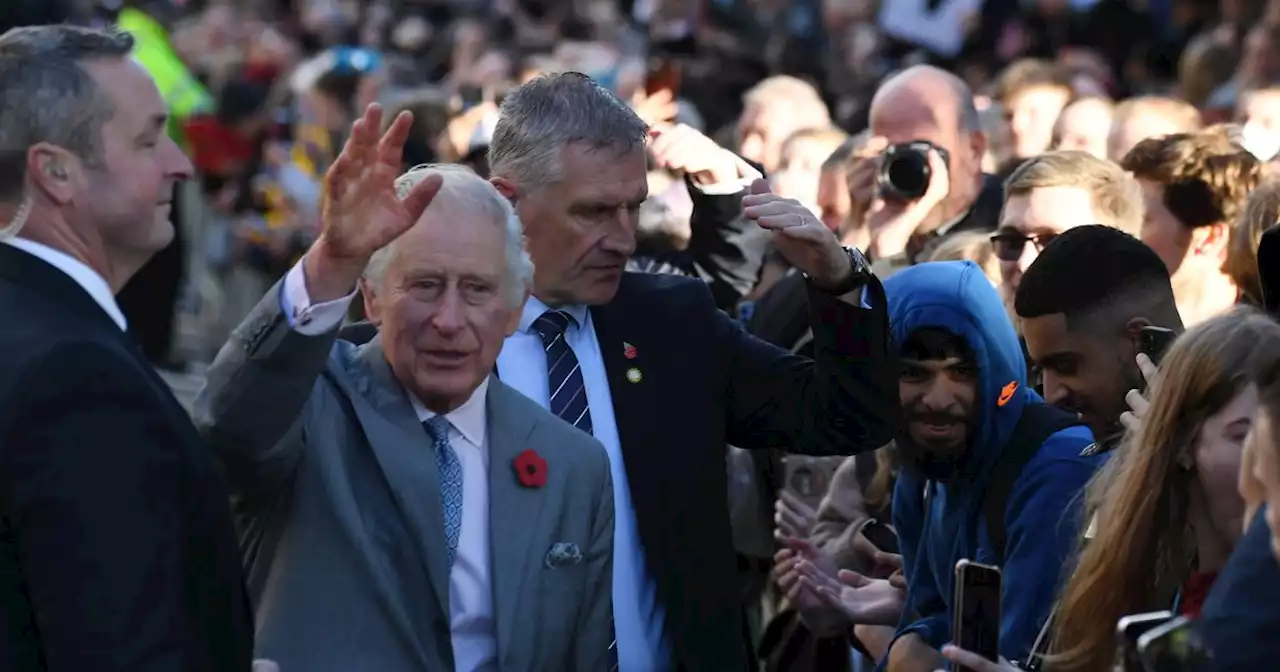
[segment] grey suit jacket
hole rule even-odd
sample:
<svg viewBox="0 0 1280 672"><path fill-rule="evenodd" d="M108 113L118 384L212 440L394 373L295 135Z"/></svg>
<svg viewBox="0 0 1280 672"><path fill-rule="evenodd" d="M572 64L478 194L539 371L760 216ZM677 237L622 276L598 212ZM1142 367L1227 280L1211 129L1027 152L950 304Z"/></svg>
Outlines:
<svg viewBox="0 0 1280 672"><path fill-rule="evenodd" d="M256 618L257 656L276 660L283 669L311 672L437 672L454 670L449 613L449 584L438 473L431 443L383 355L378 339L358 348L329 334L312 338L291 330L279 309L277 288L267 294L218 354L195 406L196 421L222 462L231 485ZM492 593L499 669L520 672L607 671L610 640L613 498L607 455L601 445L495 378L490 381L487 398ZM519 485L512 461L530 447L548 462L546 487L528 488Z"/></svg>

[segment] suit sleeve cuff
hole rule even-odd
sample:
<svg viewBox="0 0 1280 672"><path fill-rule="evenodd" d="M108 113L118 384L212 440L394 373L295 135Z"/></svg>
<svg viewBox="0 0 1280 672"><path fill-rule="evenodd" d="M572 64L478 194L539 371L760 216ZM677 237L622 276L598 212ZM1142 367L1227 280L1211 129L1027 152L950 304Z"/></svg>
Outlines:
<svg viewBox="0 0 1280 672"><path fill-rule="evenodd" d="M302 260L290 269L281 285L280 298L281 311L286 318L291 329L305 336L316 336L324 334L341 326L346 317L349 306L355 295L355 291L345 297L313 305L307 290Z"/></svg>

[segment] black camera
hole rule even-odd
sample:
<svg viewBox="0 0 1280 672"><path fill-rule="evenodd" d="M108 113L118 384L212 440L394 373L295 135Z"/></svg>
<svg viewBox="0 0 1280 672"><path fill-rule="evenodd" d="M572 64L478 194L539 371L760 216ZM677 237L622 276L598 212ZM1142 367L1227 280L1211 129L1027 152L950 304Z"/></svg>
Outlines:
<svg viewBox="0 0 1280 672"><path fill-rule="evenodd" d="M945 165L949 166L949 154L946 150L927 141L919 140L890 146L882 153L877 180L880 195L887 200L896 201L911 201L919 199L926 193L933 175L929 160L929 151L936 151Z"/></svg>

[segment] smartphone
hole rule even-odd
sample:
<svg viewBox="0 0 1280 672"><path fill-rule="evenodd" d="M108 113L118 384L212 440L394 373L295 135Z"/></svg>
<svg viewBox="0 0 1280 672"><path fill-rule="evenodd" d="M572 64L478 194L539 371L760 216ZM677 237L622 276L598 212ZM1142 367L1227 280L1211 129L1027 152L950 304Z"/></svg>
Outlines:
<svg viewBox="0 0 1280 672"><path fill-rule="evenodd" d="M975 563L963 558L955 566L953 609L953 643L959 647L980 655L993 662L999 662L999 638L1001 615L1002 574L998 567ZM971 672L970 668L956 665L955 670Z"/></svg>
<svg viewBox="0 0 1280 672"><path fill-rule="evenodd" d="M1145 354L1158 366L1167 350L1176 338L1176 332L1162 327L1148 326L1140 330L1141 352Z"/></svg>
<svg viewBox="0 0 1280 672"><path fill-rule="evenodd" d="M900 549L896 532L887 524L874 518L869 518L861 524L858 531L879 550L887 553L900 554Z"/></svg>
<svg viewBox="0 0 1280 672"><path fill-rule="evenodd" d="M1173 614L1168 610L1162 611L1134 614L1123 617L1118 621L1116 634L1117 650L1117 660L1121 662L1122 672L1146 672L1138 652L1138 641L1141 636L1152 629L1164 624L1173 618Z"/></svg>
<svg viewBox="0 0 1280 672"><path fill-rule="evenodd" d="M645 82L645 93L650 96L662 91L670 91L673 95L678 94L682 79L682 70L679 62L672 58L655 58L651 60L649 69Z"/></svg>
<svg viewBox="0 0 1280 672"><path fill-rule="evenodd" d="M1185 672L1189 670L1206 669L1210 663L1210 657L1191 619L1184 616L1180 616L1146 632L1138 640L1138 651L1145 672Z"/></svg>
<svg viewBox="0 0 1280 672"><path fill-rule="evenodd" d="M783 488L812 508L816 510L828 491L834 473L845 457L813 457L798 455L785 455L783 459L785 471L785 478Z"/></svg>

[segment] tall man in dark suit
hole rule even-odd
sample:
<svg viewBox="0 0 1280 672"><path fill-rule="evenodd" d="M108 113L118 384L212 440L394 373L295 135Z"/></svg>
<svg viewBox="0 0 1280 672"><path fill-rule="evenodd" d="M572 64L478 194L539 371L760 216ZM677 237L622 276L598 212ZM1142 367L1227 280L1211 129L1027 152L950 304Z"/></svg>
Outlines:
<svg viewBox="0 0 1280 672"><path fill-rule="evenodd" d="M816 358L801 358L749 336L715 306L704 281L623 271L634 248L638 209L646 197L646 127L625 104L581 74L571 73L538 78L507 95L490 149L491 180L517 207L535 265L533 288L516 333L507 339L496 365L501 379L601 441L609 454L615 488L614 607L621 671L748 670L749 663L727 506L725 444L756 448L786 447L813 454L847 454L877 448L891 437L896 374L886 355L887 324L880 291L858 252L840 247L833 233L799 203L770 194L766 184L745 170L726 182L693 188L742 193L745 216L773 232L774 246L809 277Z"/></svg>
<svg viewBox="0 0 1280 672"><path fill-rule="evenodd" d="M64 26L14 29L0 38L0 255L0 461L0 671L243 672L251 667L252 625L223 480L191 422L126 331L127 326L113 296L150 257L173 239L168 210L174 184L190 175L192 166L165 132L166 111L151 77L128 57L133 42L129 36Z"/></svg>

